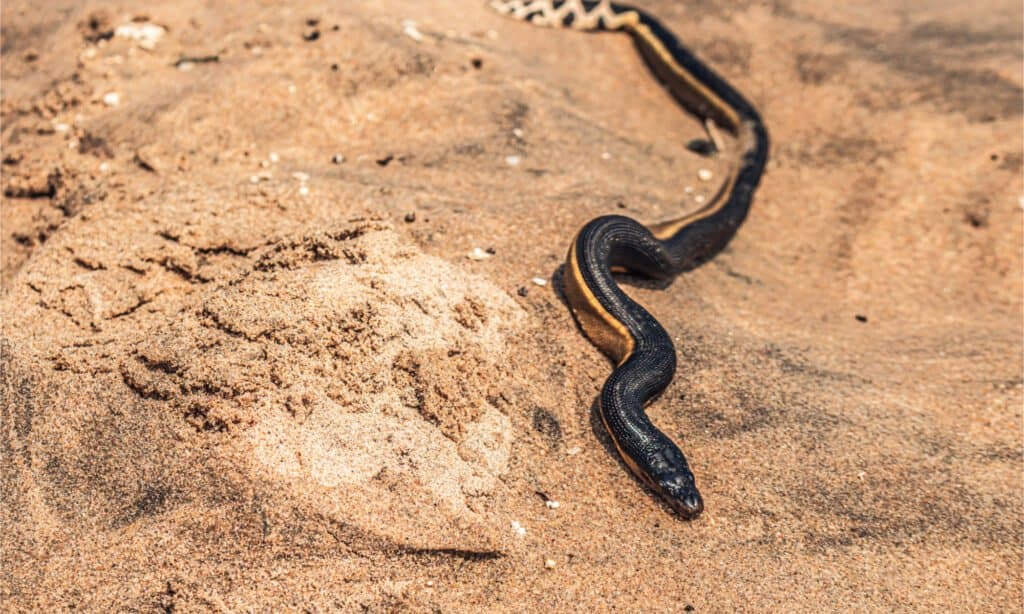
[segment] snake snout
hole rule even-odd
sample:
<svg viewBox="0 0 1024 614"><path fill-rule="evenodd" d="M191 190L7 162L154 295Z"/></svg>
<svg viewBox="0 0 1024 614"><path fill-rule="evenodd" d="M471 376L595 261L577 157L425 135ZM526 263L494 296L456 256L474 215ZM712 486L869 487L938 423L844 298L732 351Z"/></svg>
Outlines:
<svg viewBox="0 0 1024 614"><path fill-rule="evenodd" d="M671 507L685 520L692 520L701 514L704 508L703 499L691 480L682 480L676 479L663 484L663 495Z"/></svg>
<svg viewBox="0 0 1024 614"><path fill-rule="evenodd" d="M696 490L693 490L683 498L675 508L678 513L685 519L691 519L695 518L701 514L704 508L703 502L701 496Z"/></svg>

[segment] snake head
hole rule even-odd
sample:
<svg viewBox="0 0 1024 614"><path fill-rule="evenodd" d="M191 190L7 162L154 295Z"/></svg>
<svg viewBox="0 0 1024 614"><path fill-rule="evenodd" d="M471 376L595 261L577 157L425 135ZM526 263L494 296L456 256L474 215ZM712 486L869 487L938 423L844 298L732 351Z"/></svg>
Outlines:
<svg viewBox="0 0 1024 614"><path fill-rule="evenodd" d="M663 478L657 481L658 491L673 510L685 520L694 519L702 513L704 506L702 498L694 483L692 474L677 473L669 477Z"/></svg>
<svg viewBox="0 0 1024 614"><path fill-rule="evenodd" d="M673 443L663 447L650 457L650 476L648 481L676 513L685 520L691 520L700 515L703 510L703 501L695 484L694 476L690 470L684 456Z"/></svg>

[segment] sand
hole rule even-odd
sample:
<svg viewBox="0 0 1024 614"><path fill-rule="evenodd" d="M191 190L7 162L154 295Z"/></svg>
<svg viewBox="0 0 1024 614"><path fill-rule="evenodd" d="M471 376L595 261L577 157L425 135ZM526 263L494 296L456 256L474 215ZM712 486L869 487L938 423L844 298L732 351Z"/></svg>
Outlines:
<svg viewBox="0 0 1024 614"><path fill-rule="evenodd" d="M1022 165L1021 7L1013 2L823 5L811 1L645 3L761 109L773 139L771 161L747 223L724 254L665 288L629 279L627 290L655 314L675 339L680 372L648 413L687 453L707 502L698 521L680 522L627 472L593 414L593 402L611 366L580 334L561 298L559 268L574 230L598 214L617 212L650 222L700 207L728 166L683 147L705 133L653 81L625 36L549 31L504 19L475 1L214 4L183 0L143 9L128 3L56 2L47 7L13 0L3 3L0 408L0 599L5 610L322 611L447 611L1020 610L1022 589Z"/></svg>

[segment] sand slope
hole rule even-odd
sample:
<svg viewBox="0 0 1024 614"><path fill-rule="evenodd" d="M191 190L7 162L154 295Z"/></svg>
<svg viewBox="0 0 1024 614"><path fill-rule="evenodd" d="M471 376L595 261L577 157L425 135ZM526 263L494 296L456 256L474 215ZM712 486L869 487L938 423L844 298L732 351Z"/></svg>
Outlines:
<svg viewBox="0 0 1024 614"><path fill-rule="evenodd" d="M773 139L772 159L748 223L723 255L664 289L633 279L629 289L675 337L680 373L649 413L688 453L708 506L699 522L680 523L626 472L591 410L609 365L579 333L559 296L559 266L573 231L593 216L616 211L649 222L691 209L713 192L728 160L702 158L683 147L704 132L651 80L626 37L549 31L504 20L479 4L449 1L227 6L183 1L143 11L127 3L57 3L45 12L17 0L3 5L2 334L0 341L0 598L10 609L353 610L750 610L1020 608L1022 539L1021 17L1019 4L819 7L817 3L650 3L648 7L761 108ZM164 28L152 43L127 37L146 23Z"/></svg>

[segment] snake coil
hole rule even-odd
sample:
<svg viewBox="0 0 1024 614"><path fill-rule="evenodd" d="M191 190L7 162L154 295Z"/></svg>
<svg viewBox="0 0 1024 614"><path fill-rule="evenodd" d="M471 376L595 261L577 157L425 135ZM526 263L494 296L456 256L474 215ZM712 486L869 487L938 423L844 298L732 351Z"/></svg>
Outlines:
<svg viewBox="0 0 1024 614"><path fill-rule="evenodd" d="M583 30L621 30L629 33L649 67L684 109L731 132L738 145L737 159L718 193L705 207L689 215L650 226L621 215L601 216L587 223L574 238L566 261L565 292L576 321L590 340L617 364L604 384L597 403L601 419L623 460L636 476L656 492L684 519L696 518L705 506L685 457L676 444L651 423L643 408L669 385L676 369L675 351L670 338L654 317L620 289L612 272L627 272L667 281L713 257L727 245L745 219L768 156L768 135L757 112L735 89L695 57L657 20L635 8L602 0L495 0L491 5L500 12L534 24Z"/></svg>

